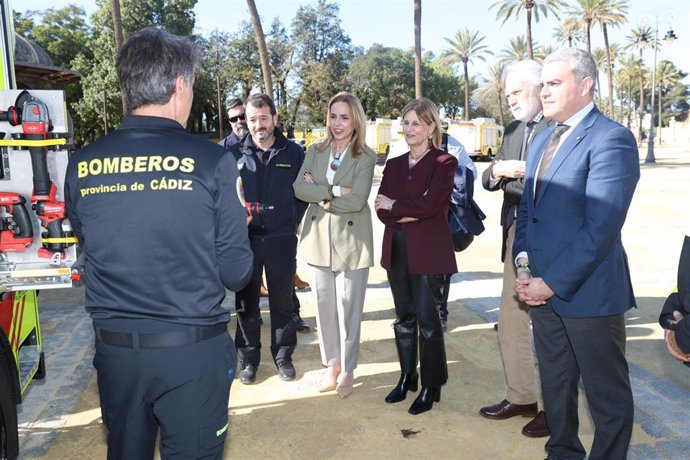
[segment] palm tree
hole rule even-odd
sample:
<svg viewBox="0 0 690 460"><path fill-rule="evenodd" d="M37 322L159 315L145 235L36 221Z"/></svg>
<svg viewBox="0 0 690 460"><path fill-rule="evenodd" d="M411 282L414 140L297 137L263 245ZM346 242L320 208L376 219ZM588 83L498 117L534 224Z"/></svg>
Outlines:
<svg viewBox="0 0 690 460"><path fill-rule="evenodd" d="M639 49L639 64L639 108L638 115L639 119L638 130L638 143L642 143L642 137L643 133L642 128L642 124L644 113L644 96L645 68L643 62L643 52L644 48L654 47L654 41L652 37L654 37L653 31L650 26L640 25L635 27L627 37L628 43L626 48L630 48L635 47Z"/></svg>
<svg viewBox="0 0 690 460"><path fill-rule="evenodd" d="M468 69L468 63L473 59L477 59L485 61L485 55L493 55L486 45L481 44L485 37L479 37L477 32L472 32L467 28L457 32L454 39L444 38L452 47L443 51L442 55L449 63L454 64L462 61L464 74L464 94L465 98L464 105L464 116L465 120L469 120L469 89L470 83Z"/></svg>
<svg viewBox="0 0 690 460"><path fill-rule="evenodd" d="M609 43L608 32L608 26L613 27L617 27L627 22L627 19L625 15L628 11L628 4L627 0L600 0L597 9L596 22L601 23L604 40L604 44L607 60L606 66L608 82L609 104L609 111L612 117L614 108L613 89L613 60L611 56L611 47Z"/></svg>
<svg viewBox="0 0 690 460"><path fill-rule="evenodd" d="M423 96L422 89L422 70L421 47L421 17L422 13L421 0L414 0L414 28L415 50L415 92L416 98L420 98Z"/></svg>
<svg viewBox="0 0 690 460"><path fill-rule="evenodd" d="M544 47L540 47L535 53L535 60L542 62L548 55L556 51L556 48L555 48L551 46L548 46Z"/></svg>
<svg viewBox="0 0 690 460"><path fill-rule="evenodd" d="M115 37L116 53L119 52L123 44L123 32L121 14L121 8L119 0L111 0L111 6Z"/></svg>
<svg viewBox="0 0 690 460"><path fill-rule="evenodd" d="M575 5L570 8L569 12L570 18L577 20L582 28L585 32L587 47L587 51L591 54L591 26L596 20L599 9L599 5L602 0L575 0Z"/></svg>
<svg viewBox="0 0 690 460"><path fill-rule="evenodd" d="M591 53L591 55L597 68L598 69L605 66L606 60L606 53L604 49L602 48L595 48Z"/></svg>
<svg viewBox="0 0 690 460"><path fill-rule="evenodd" d="M642 64L640 59L631 54L629 54L620 60L620 68L618 72L622 79L626 82L627 94L627 126L629 129L631 125L632 105L632 88L634 79L638 76L640 68Z"/></svg>
<svg viewBox="0 0 690 460"><path fill-rule="evenodd" d="M613 76L615 84L617 98L619 101L619 108L617 117L613 118L617 120L623 125L625 118L625 112L627 101L629 101L627 90L627 83L628 85L627 77L624 73L619 70L614 72L614 76Z"/></svg>
<svg viewBox="0 0 690 460"><path fill-rule="evenodd" d="M582 42L583 36L582 28L580 22L574 17L568 17L557 27L554 30L554 36L558 41L560 43L567 43L568 47L572 47L574 43Z"/></svg>
<svg viewBox="0 0 690 460"><path fill-rule="evenodd" d="M265 38L257 8L254 0L247 0L247 4L250 12L256 40L259 52L264 83L264 92L273 100L273 88L269 56L266 45Z"/></svg>
<svg viewBox="0 0 690 460"><path fill-rule="evenodd" d="M523 35L519 35L509 41L509 45L502 49L499 56L499 59L501 63L505 64L509 62L527 59L529 58L529 51L527 43Z"/></svg>
<svg viewBox="0 0 690 460"><path fill-rule="evenodd" d="M623 105L623 101L620 97L621 94L619 82L616 78L615 72L617 68L617 65L620 65L620 60L623 54L623 48L620 44L616 43L611 43L609 46L609 52L611 63L613 85L611 85L609 89L615 94L616 94L616 98L620 101L618 105ZM623 118L622 113L622 107L619 111L620 117L616 120L618 120L622 123ZM615 117L611 117L615 119Z"/></svg>
<svg viewBox="0 0 690 460"><path fill-rule="evenodd" d="M653 48L654 36L654 31L652 27L648 25L636 25L626 37L627 44L624 48L629 49L638 49L641 57L644 48Z"/></svg>
<svg viewBox="0 0 690 460"><path fill-rule="evenodd" d="M617 43L611 43L609 47L609 51L611 58L612 64L612 68L615 69L616 67L616 62L620 60L622 56L624 47Z"/></svg>
<svg viewBox="0 0 690 460"><path fill-rule="evenodd" d="M680 77L679 71L675 65L672 62L664 60L658 64L656 72L656 83L658 90L658 125L657 132L658 144L662 143L661 131L662 125L662 98L663 90L672 88L679 83Z"/></svg>
<svg viewBox="0 0 690 460"><path fill-rule="evenodd" d="M594 61L597 68L598 69L605 67L606 59L606 52L601 48L597 48L592 51L591 55ZM601 96L600 80L599 76L601 72L597 72L596 83L596 93L598 97L597 105L601 105L602 95ZM608 115L611 116L610 112Z"/></svg>
<svg viewBox="0 0 690 460"><path fill-rule="evenodd" d="M532 21L532 14L534 14L535 23L539 23L540 14L547 18L549 11L558 19L558 11L566 6L565 0L495 0L490 8L498 7L496 19L502 19L501 25L504 25L507 20L514 16L517 20L524 10L526 14L527 26L526 34L528 47L528 57L533 60Z"/></svg>
<svg viewBox="0 0 690 460"><path fill-rule="evenodd" d="M501 126L505 126L504 121L504 111L503 106L504 96L503 75L504 65L502 61L497 61L489 70L489 77L485 85L477 91L484 93L488 96L495 98L498 104L498 113L499 123Z"/></svg>
<svg viewBox="0 0 690 460"><path fill-rule="evenodd" d="M121 15L121 8L119 0L111 0L111 5L113 24L114 28L115 42L115 50L116 54L119 52L123 44L123 31ZM124 94L121 94L122 102L123 115L127 113L126 103L124 98ZM107 133L107 126L106 128L106 135Z"/></svg>

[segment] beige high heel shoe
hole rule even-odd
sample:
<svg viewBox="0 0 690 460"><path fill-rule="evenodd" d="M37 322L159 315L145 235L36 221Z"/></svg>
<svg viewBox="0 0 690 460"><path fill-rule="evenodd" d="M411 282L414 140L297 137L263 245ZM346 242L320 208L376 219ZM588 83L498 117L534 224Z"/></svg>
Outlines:
<svg viewBox="0 0 690 460"><path fill-rule="evenodd" d="M324 372L322 384L319 389L319 392L323 393L337 389L337 380L340 373L340 364L333 365L329 366Z"/></svg>
<svg viewBox="0 0 690 460"><path fill-rule="evenodd" d="M336 391L339 397L343 399L350 395L353 391L353 387L354 375L353 371L348 372L341 372L339 377L337 386Z"/></svg>

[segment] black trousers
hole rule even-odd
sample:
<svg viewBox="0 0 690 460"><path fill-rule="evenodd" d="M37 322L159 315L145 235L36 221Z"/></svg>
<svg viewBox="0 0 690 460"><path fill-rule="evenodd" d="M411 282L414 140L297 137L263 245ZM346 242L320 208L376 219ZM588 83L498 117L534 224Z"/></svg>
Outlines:
<svg viewBox="0 0 690 460"><path fill-rule="evenodd" d="M259 301L259 293L264 267L266 274L266 283L269 294L269 304L271 327L271 353L276 364L292 360L292 354L297 343L296 327L293 315L294 276L296 267L296 252L297 238L293 235L268 238L250 238L251 248L254 256L252 277L247 286L236 294L237 328L235 336L235 343L240 360L245 363L258 366L260 362L261 343L260 338L261 319Z"/></svg>
<svg viewBox="0 0 690 460"><path fill-rule="evenodd" d="M300 315L301 304L297 295L296 291L293 285L292 299L293 309L294 307L294 312L296 315ZM296 267L297 261L295 261L295 269ZM295 276L297 276L296 271L295 272ZM293 279L293 284L294 286L294 277Z"/></svg>
<svg viewBox="0 0 690 460"><path fill-rule="evenodd" d="M154 455L156 436L160 429L160 454L163 459L193 458L198 459L222 459L228 428L228 409L229 393L237 360L235 350L229 334L225 331L208 339L186 345L156 348L138 348L110 345L100 339L101 332L154 334L188 332L191 327L152 320L93 320L96 333L95 353L93 364L96 369L103 421L107 429L108 460L151 460Z"/></svg>
<svg viewBox="0 0 690 460"><path fill-rule="evenodd" d="M448 317L448 301L450 286L451 284L452 274L444 275L444 282L442 292L442 297L440 305L440 312L441 316Z"/></svg>
<svg viewBox="0 0 690 460"><path fill-rule="evenodd" d="M551 435L545 446L549 459L585 459L586 452L578 436L578 380L582 379L589 408L595 427L594 441L588 459L593 460L625 460L632 433L634 409L628 366L625 356L625 343L626 339L624 315L587 318L567 318L559 316L548 304L531 309L534 339L540 370L544 407Z"/></svg>
<svg viewBox="0 0 690 460"><path fill-rule="evenodd" d="M419 343L419 360L422 387L439 387L447 382L448 376L443 333L440 322L438 309L441 301L444 275L410 275L408 271L406 239L404 231L396 231L393 236L392 257L392 269L387 272L395 306L396 316L394 327L397 348L402 373L411 373L416 370L418 353L417 348Z"/></svg>
<svg viewBox="0 0 690 460"><path fill-rule="evenodd" d="M296 290L293 289L292 298L292 302L294 314L298 315L300 314L301 304L297 295Z"/></svg>

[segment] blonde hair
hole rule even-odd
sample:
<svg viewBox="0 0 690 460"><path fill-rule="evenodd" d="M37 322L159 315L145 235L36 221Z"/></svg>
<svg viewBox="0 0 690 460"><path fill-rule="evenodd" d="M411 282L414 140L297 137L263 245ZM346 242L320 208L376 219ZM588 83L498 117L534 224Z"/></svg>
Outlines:
<svg viewBox="0 0 690 460"><path fill-rule="evenodd" d="M435 124L435 126L430 139L431 146L436 149L439 149L442 144L442 139L441 122L437 106L429 98L419 98L408 103L403 109L401 114L403 118L409 111L414 111L419 118L428 125Z"/></svg>
<svg viewBox="0 0 690 460"><path fill-rule="evenodd" d="M343 91L338 93L330 99L328 106L328 110L326 116L326 124L328 128L326 139L316 148L321 152L325 151L335 141L329 127L330 119L330 112L332 105L338 102L343 102L347 104L354 122L354 129L350 143L351 151L351 156L356 159L361 153L362 147L365 143L366 129L366 117L361 103L357 97L351 93Z"/></svg>

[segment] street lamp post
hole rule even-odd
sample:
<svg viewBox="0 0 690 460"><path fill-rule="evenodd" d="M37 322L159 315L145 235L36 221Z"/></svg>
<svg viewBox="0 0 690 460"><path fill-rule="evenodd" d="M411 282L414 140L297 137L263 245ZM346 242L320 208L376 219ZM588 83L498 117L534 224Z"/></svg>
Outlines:
<svg viewBox="0 0 690 460"><path fill-rule="evenodd" d="M671 11L665 11L655 15L655 22L654 35L652 45L654 49L652 73L652 91L651 95L650 122L647 147L647 153L645 159L645 163L655 163L654 144L654 112L655 104L656 82L657 50L659 45L658 40L659 18L661 14L670 14L673 16ZM670 27L664 38L668 43L672 43L677 37L672 29ZM642 44L647 43L649 39L644 33L639 39ZM661 112L659 112L658 117L659 118L658 122L661 126Z"/></svg>

